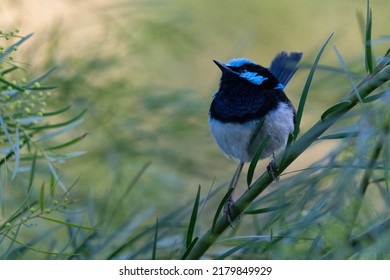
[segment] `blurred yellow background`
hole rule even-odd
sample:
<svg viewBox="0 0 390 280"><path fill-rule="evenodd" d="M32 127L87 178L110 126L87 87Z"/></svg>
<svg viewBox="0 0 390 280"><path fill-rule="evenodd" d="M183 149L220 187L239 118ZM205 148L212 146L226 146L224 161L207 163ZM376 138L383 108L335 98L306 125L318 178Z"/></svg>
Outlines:
<svg viewBox="0 0 390 280"><path fill-rule="evenodd" d="M86 120L76 133L88 132L89 136L76 147L89 153L62 166L63 177L71 183L80 175L75 191L85 198L91 191L97 198L97 203L105 204L105 194L111 189L124 190L142 167L151 160L151 165L138 182L129 202L129 207L147 208L152 206L162 212L174 209L173 204L193 197L199 184L207 191L211 186L229 181L236 164L223 156L215 145L209 132L207 120L211 96L218 86L219 70L212 62L212 58L225 61L235 57L246 57L267 67L275 54L281 51L304 51L303 66L292 80L285 91L296 107L310 67L319 49L330 34L334 35L320 62L325 65L341 68L332 46L337 47L351 71L364 75L364 51L361 20L365 18L366 1L345 0L339 1L282 0L278 1L222 0L212 1L148 0L144 1L110 0L61 1L37 0L7 0L0 5L1 28L5 30L17 27L26 35L33 32L34 36L18 51L17 60L28 63L26 67L34 76L57 64L61 67L48 82L59 85L51 106L56 108L72 103L75 112L87 108ZM315 76L303 118L303 131L316 122L323 111L346 94L352 87L343 73L319 70ZM378 38L389 33L389 0L373 0L372 4L374 24L372 38ZM334 146L333 141L317 145L290 167L289 171L307 167ZM376 57L384 54L387 44L377 44L373 46ZM265 160L258 166L258 172L262 172L269 161Z"/></svg>

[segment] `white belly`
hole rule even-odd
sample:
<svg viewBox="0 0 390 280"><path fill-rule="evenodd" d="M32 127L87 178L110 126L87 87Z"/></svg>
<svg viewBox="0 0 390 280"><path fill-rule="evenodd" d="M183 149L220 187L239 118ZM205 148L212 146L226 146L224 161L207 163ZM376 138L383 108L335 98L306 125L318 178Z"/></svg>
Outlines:
<svg viewBox="0 0 390 280"><path fill-rule="evenodd" d="M264 137L269 134L270 138L266 147L260 157L260 159L266 158L279 150L285 146L287 142L289 134L293 133L294 127L294 121L293 123L294 114L290 107L286 103L281 103L277 108L268 114L261 129L253 141L254 134L258 129L261 122L257 120L250 121L242 124L238 123L224 123L209 117L210 128L214 139L218 147L223 151L226 156L243 162L247 162L251 161L259 146ZM250 144L252 140L252 146Z"/></svg>

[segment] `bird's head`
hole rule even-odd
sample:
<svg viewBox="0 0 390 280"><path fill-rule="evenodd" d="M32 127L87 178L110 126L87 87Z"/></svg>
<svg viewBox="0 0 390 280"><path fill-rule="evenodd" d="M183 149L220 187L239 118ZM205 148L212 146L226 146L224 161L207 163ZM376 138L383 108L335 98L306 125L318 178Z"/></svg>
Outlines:
<svg viewBox="0 0 390 280"><path fill-rule="evenodd" d="M280 84L272 73L268 69L257 64L246 58L237 58L230 60L226 63L223 63L217 60L213 60L216 65L220 68L222 72L221 83L221 88L225 85L232 86L234 83L235 87L246 86L252 86L259 87L265 89L282 89L285 87Z"/></svg>

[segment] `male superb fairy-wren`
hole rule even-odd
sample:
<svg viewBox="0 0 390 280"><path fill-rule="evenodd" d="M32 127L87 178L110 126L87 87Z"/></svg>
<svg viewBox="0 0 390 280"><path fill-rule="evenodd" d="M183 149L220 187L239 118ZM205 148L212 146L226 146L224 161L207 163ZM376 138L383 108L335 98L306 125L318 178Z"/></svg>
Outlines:
<svg viewBox="0 0 390 280"><path fill-rule="evenodd" d="M289 136L293 132L295 123L295 110L292 104L284 92L285 87L297 70L303 53L297 52L287 53L282 51L274 59L268 69L257 64L246 58L238 58L230 60L225 64L214 59L214 63L222 70L219 88L213 97L209 113L209 122L212 135L217 145L225 155L238 161L239 163L232 187L235 188L244 163L251 161L263 140L269 135L269 139L259 158L263 159L272 155L285 146ZM230 214L234 205L232 195L224 207L230 224ZM273 162L266 168L275 180Z"/></svg>

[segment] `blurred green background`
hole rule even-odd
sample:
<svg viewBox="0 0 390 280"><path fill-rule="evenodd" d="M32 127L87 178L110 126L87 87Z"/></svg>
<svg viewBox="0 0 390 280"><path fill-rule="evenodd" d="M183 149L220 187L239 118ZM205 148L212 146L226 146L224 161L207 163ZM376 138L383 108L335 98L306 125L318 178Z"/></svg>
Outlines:
<svg viewBox="0 0 390 280"><path fill-rule="evenodd" d="M59 86L50 106L57 108L72 103L74 113L88 108L83 124L73 135L87 132L89 136L78 145L78 149L88 151L85 156L66 163L62 168L62 176L69 185L81 176L74 190L81 209L89 196L94 197L96 212L104 211L109 193L119 197L146 163L151 162L126 200L129 212L152 208L151 220L173 210L180 204L193 198L200 184L204 195L211 187L228 182L237 164L223 156L215 145L209 131L207 119L212 95L217 88L220 72L211 59L226 61L234 57L247 57L267 67L275 54L281 51L304 51L303 65L285 91L296 107L310 66L321 45L331 33L335 33L320 62L325 65L341 67L332 47L336 45L351 71L364 74L364 51L361 20L365 17L366 1L345 0L339 1L282 0L278 1L255 0L223 0L211 1L155 0L135 1L119 0L51 1L4 0L0 6L2 29L18 27L23 34L35 33L16 58L27 63L28 75L34 76L56 65L61 66L48 81ZM303 131L317 121L322 111L345 95L351 87L346 75L318 69L314 79L303 119ZM372 2L373 16L373 39L389 33L389 0L376 0ZM336 144L325 143L315 146L290 167L289 171L304 168L327 153ZM373 49L376 56L383 55L388 45L376 44ZM269 163L265 160L258 165L259 173Z"/></svg>

